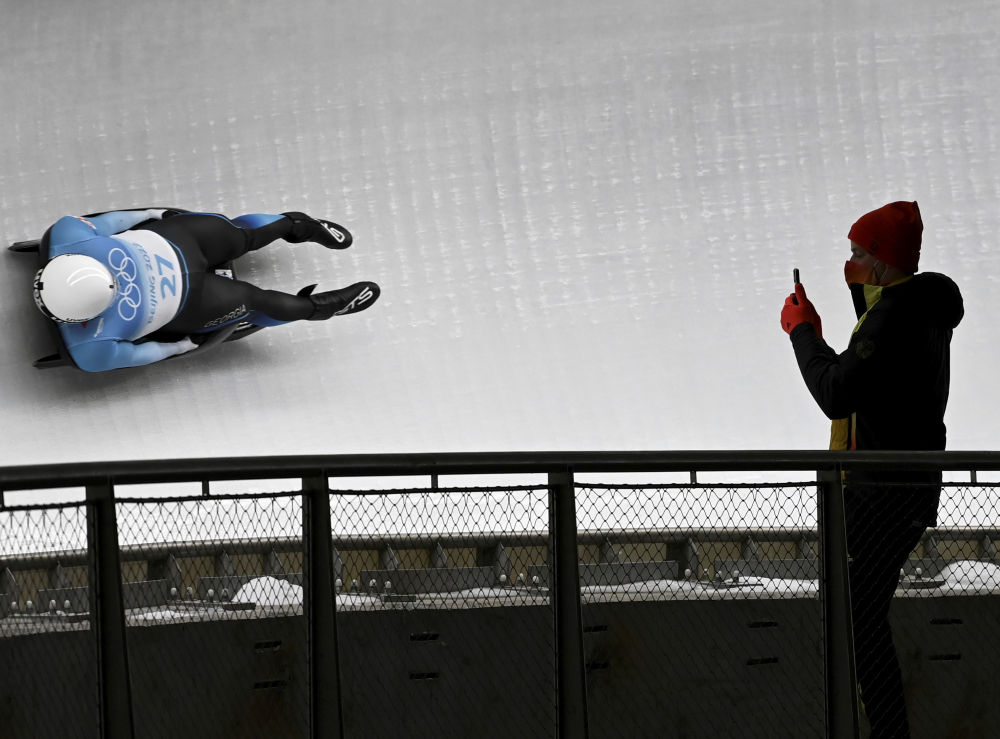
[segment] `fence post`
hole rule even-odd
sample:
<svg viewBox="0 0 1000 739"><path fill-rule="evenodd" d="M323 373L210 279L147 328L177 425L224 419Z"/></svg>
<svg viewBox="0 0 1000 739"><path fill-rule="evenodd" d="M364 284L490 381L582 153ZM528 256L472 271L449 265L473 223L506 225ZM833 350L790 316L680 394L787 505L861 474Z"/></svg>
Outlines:
<svg viewBox="0 0 1000 739"><path fill-rule="evenodd" d="M304 584L304 613L307 621L308 637L308 673L310 724L310 737L338 739L343 736L339 662L335 614L336 598L332 577L331 514L329 486L325 474L303 478Z"/></svg>
<svg viewBox="0 0 1000 739"><path fill-rule="evenodd" d="M824 622L824 650L826 717L826 736L830 739L857 739L859 732L858 698L853 639L853 624L850 598L844 500L841 469L839 465L835 468L818 470L818 515L821 544L821 588Z"/></svg>
<svg viewBox="0 0 1000 739"><path fill-rule="evenodd" d="M89 564L89 595L91 626L96 640L100 734L104 739L132 739L134 731L122 585L114 493L110 482L86 486Z"/></svg>
<svg viewBox="0 0 1000 739"><path fill-rule="evenodd" d="M575 490L572 472L549 474L549 520L552 542L552 564L550 578L550 596L554 607L557 693L557 737L569 739L584 739L588 736L585 673L581 604L580 597Z"/></svg>

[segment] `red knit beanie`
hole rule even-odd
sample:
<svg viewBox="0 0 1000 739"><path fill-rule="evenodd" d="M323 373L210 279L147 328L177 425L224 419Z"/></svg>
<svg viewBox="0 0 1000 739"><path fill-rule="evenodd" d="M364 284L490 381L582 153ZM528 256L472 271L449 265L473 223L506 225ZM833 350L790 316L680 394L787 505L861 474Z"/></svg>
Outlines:
<svg viewBox="0 0 1000 739"><path fill-rule="evenodd" d="M878 259L887 264L909 273L916 273L918 265L923 226L917 202L897 201L886 205L862 216L850 229L848 237Z"/></svg>

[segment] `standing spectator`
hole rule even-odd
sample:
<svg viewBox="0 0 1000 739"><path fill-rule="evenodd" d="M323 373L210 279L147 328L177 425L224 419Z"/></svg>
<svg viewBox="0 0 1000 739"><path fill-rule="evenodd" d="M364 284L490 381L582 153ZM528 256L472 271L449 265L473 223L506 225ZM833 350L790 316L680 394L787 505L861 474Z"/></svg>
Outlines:
<svg viewBox="0 0 1000 739"><path fill-rule="evenodd" d="M790 336L802 377L821 410L832 420L831 448L845 450L944 450L946 439L944 416L949 393L950 340L965 311L959 289L951 279L939 273L917 273L923 226L917 202L893 202L862 216L849 230L851 257L844 267L858 319L846 350L838 355L823 339L820 319L800 283L786 300L781 315L781 326ZM846 472L844 489L850 588L859 689L874 739L910 737L900 669L889 623L889 610L902 567L928 526L936 525L941 485L941 471L883 470Z"/></svg>

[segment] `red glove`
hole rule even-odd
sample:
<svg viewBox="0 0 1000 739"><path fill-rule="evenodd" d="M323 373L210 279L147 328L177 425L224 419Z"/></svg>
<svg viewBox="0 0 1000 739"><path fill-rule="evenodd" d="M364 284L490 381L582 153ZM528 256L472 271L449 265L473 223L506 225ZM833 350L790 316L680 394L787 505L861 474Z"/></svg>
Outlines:
<svg viewBox="0 0 1000 739"><path fill-rule="evenodd" d="M797 325L808 322L812 324L818 337L822 339L822 329L821 320L813 305L808 299L801 283L796 283L795 292L787 297L781 312L781 326L786 333L790 333Z"/></svg>

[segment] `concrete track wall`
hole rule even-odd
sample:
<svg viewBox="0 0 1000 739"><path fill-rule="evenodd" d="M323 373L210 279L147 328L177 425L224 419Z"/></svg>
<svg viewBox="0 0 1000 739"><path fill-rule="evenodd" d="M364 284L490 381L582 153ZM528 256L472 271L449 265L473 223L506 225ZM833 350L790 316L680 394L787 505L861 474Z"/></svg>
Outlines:
<svg viewBox="0 0 1000 739"><path fill-rule="evenodd" d="M821 737L823 729L823 683L818 601L807 599L595 603L583 607L591 737ZM345 737L553 737L554 689L551 610L546 606L414 610L401 602L392 610L338 614ZM137 738L176 737L219 739L306 736L308 726L304 620L295 616L129 628L128 632ZM998 628L997 596L897 597L892 618L903 666L915 738L987 737L1000 722L995 665L1000 656L996 641L982 638ZM95 677L90 632L80 631L0 638L0 729L10 739L47 736L96 738Z"/></svg>

